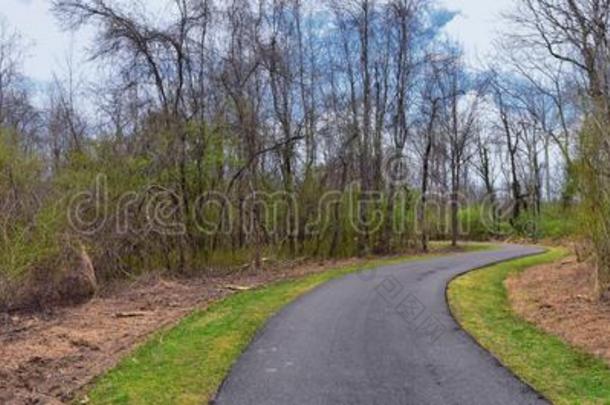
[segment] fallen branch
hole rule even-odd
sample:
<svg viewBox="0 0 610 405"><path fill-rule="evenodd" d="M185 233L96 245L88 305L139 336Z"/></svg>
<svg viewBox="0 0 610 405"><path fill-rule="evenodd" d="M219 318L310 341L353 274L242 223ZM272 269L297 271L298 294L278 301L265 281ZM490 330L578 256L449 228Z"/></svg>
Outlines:
<svg viewBox="0 0 610 405"><path fill-rule="evenodd" d="M120 312L115 314L115 317L120 318L126 318L143 317L149 315L149 312L138 311L135 311L131 312Z"/></svg>
<svg viewBox="0 0 610 405"><path fill-rule="evenodd" d="M254 286L250 286L232 285L225 285L224 287L227 289L234 291L246 291L250 290L254 288Z"/></svg>

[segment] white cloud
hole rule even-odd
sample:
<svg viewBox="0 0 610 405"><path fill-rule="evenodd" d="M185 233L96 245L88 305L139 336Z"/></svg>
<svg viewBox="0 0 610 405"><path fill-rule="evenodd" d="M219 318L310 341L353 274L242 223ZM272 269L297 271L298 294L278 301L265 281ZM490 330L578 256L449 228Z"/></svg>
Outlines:
<svg viewBox="0 0 610 405"><path fill-rule="evenodd" d="M486 59L493 51L493 42L502 26L502 22L500 18L500 14L509 9L514 2L511 0L442 0L442 4L451 10L456 10L461 12L446 26L446 32L458 40L464 47L471 61L476 62L479 58Z"/></svg>

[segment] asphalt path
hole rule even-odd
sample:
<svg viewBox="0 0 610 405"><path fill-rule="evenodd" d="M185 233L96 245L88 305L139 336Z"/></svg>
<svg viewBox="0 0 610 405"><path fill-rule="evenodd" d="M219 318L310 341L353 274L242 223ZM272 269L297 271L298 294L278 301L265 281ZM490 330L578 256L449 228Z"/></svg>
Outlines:
<svg viewBox="0 0 610 405"><path fill-rule="evenodd" d="M383 267L334 280L297 299L270 320L235 364L219 391L215 403L230 405L253 404L257 405L396 404L462 404L475 405L547 403L541 397L507 370L462 330L450 314L445 293L448 282L457 275L494 263L541 252L540 248L506 245L496 250L459 254Z"/></svg>

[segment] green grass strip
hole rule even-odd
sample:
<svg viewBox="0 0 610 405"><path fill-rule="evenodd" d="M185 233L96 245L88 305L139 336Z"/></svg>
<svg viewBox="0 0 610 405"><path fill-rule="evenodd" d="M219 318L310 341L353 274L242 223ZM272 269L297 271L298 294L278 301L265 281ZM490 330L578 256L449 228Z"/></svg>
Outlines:
<svg viewBox="0 0 610 405"><path fill-rule="evenodd" d="M339 268L293 280L280 282L254 290L238 293L190 315L172 329L159 332L112 370L97 380L88 394L90 404L203 404L211 399L234 362L247 346L256 333L272 315L297 297L330 280L347 274L380 266L395 264L411 260L436 257L428 255L371 261L363 264ZM468 251L492 249L492 245L473 244L466 246Z"/></svg>
<svg viewBox="0 0 610 405"><path fill-rule="evenodd" d="M530 267L556 261L566 256L567 252L563 249L550 249L547 253L497 265L469 273L453 281L449 286L448 295L451 308L461 325L484 347L493 353L503 364L549 399L556 404L610 404L610 369L603 361L570 346L558 338L545 333L516 315L511 309L504 283L505 279L510 275Z"/></svg>

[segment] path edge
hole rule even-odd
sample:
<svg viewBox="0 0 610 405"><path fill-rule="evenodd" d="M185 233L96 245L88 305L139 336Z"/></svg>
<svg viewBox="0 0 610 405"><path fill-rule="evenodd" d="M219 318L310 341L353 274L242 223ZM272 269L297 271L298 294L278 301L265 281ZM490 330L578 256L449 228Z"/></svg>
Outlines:
<svg viewBox="0 0 610 405"><path fill-rule="evenodd" d="M500 264L507 263L525 258L543 255L550 251L549 247L530 245L528 247L532 247L542 249L540 252L526 253L509 259L503 259L481 266L476 267L459 274L452 276L448 281L446 285L444 294L445 298L445 304L449 313L462 332L477 346L489 355L502 367L506 370L519 381L526 386L542 399L550 404L554 404L547 396L539 391L522 377L518 375L509 367L496 355L485 347L472 335L465 329L455 314L449 303L449 299L448 292L450 284L457 279L475 271L483 270L487 268L496 266ZM527 247L524 245L520 245L524 247ZM514 246L520 246L518 245L511 245Z"/></svg>

